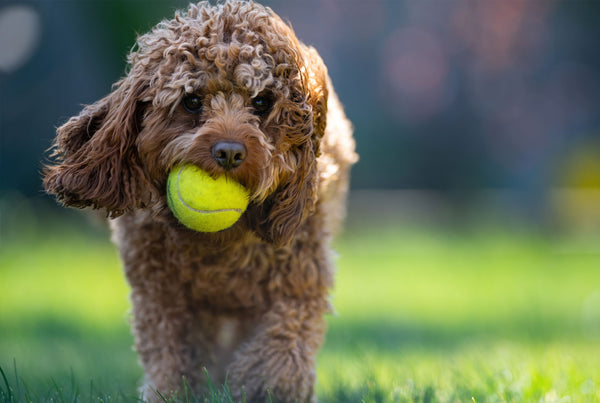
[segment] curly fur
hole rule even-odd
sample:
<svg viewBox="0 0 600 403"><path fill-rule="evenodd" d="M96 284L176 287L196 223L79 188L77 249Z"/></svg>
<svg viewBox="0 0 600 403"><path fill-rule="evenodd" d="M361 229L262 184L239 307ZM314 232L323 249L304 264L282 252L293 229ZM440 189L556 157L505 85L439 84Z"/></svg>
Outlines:
<svg viewBox="0 0 600 403"><path fill-rule="evenodd" d="M135 345L146 373L145 397L156 398L155 390L175 394L184 383L199 393L204 386L204 367L217 382L229 381L235 397L245 395L248 402L263 401L269 393L280 401L314 401L315 359L325 333L323 314L330 310L328 291L334 283L329 243L344 217L350 165L356 160L351 127L332 88L325 66L315 50L299 42L291 28L269 9L255 3L230 0L214 7L204 1L158 24L150 33L141 36L129 57L129 71L108 96L87 107L58 129L53 155L56 162L46 167L44 185L64 205L105 209L110 216L114 240L120 250L131 292ZM214 175L226 175L251 190L250 205L240 220L229 229L215 233L196 233L180 225L167 207L165 189L169 170L179 163L193 163ZM238 168L225 170L211 157L211 145L222 140L239 142L247 148L247 157ZM181 105L186 93L202 97L202 112L193 115ZM253 109L252 102L258 95L272 100L272 108L263 116Z"/></svg>

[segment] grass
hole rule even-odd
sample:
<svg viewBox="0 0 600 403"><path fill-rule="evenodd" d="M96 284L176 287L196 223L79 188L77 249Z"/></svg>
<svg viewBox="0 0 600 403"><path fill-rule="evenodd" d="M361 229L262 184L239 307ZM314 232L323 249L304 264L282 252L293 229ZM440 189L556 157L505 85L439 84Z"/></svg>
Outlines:
<svg viewBox="0 0 600 403"><path fill-rule="evenodd" d="M391 223L382 226L350 225L345 236L337 242L337 283L333 299L338 314L330 317L327 341L319 356L317 393L321 402L600 402L600 242L592 236L545 235L522 229L473 228L458 230L439 228L400 229L401 225ZM3 236L0 254L0 401L138 401L136 389L142 373L137 363L128 326L127 288L120 270L119 258L105 231L67 226L56 234L38 224ZM222 385L214 385L213 394L206 401L229 401Z"/></svg>

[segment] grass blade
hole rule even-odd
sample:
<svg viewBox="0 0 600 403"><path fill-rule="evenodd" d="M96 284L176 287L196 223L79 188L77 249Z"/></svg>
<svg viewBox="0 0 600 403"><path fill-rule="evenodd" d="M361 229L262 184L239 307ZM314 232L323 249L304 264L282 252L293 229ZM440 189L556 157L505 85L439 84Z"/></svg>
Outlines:
<svg viewBox="0 0 600 403"><path fill-rule="evenodd" d="M6 386L6 394L8 398L7 401L12 403L14 400L14 396L11 388L5 373L1 366L0 368L0 373L4 381L4 383Z"/></svg>

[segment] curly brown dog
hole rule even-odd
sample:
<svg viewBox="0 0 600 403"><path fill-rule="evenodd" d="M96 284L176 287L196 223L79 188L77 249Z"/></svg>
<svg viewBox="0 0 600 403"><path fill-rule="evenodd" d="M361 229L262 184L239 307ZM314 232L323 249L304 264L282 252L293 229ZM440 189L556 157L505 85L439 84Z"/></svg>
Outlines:
<svg viewBox="0 0 600 403"><path fill-rule="evenodd" d="M350 167L356 159L351 127L333 90L324 63L314 49L299 42L291 28L272 11L253 2L228 1L215 7L203 2L158 24L150 33L141 36L129 57L129 71L108 96L85 108L57 130L53 164L46 168L44 186L64 205L105 209L110 216L113 238L120 250L130 287L136 348L146 373L145 398L157 399L156 390L164 395L181 391L185 382L194 392L203 392L206 368L213 381L229 383L234 396L251 402L264 401L269 395L280 401L314 401L315 359L325 334L324 314L331 310L327 295L334 282L329 242L343 220ZM214 176L225 175L250 190L250 204L240 220L229 229L213 233L194 232L179 223L167 206L166 185L169 170L181 163L193 163Z"/></svg>

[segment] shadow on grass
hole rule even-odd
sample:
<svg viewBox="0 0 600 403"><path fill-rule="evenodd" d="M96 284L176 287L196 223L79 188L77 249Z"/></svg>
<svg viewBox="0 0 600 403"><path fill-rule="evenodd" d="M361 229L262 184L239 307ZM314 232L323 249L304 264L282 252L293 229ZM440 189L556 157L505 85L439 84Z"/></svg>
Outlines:
<svg viewBox="0 0 600 403"><path fill-rule="evenodd" d="M44 396L54 390L56 385L70 391L87 391L92 387L102 390L109 390L117 394L135 395L138 382L143 375L137 363L136 355L132 348L133 340L126 325L106 329L87 327L79 323L66 321L58 318L45 317L16 323L2 323L2 336L0 340L0 366L7 373L17 369L14 378L20 377L32 396L40 395Z"/></svg>
<svg viewBox="0 0 600 403"><path fill-rule="evenodd" d="M434 350L452 350L474 341L493 341L506 340L531 344L543 343L555 341L567 341L571 342L584 339L585 335L580 322L563 320L556 318L543 318L524 315L513 317L509 320L504 321L500 320L487 322L479 321L474 321L467 323L456 322L451 325L445 325L437 323L413 322L406 320L389 320L375 319L358 321L354 320L347 321L339 318L332 318L329 323L325 349L334 352L342 352L364 348L393 352L415 348L426 348Z"/></svg>
<svg viewBox="0 0 600 403"><path fill-rule="evenodd" d="M424 347L438 350L453 349L473 340L509 340L531 343L567 340L574 341L585 337L581 325L576 321L568 322L550 318L541 318L524 315L513 317L509 320L491 322L473 321L466 323L457 322L450 325L402 320L377 319L349 320L330 316L325 348L330 351L353 351L364 346L382 351L394 352L415 347ZM132 348L133 340L126 321L110 328L91 327L62 318L42 317L16 323L2 323L2 336L0 340L0 363L5 365L14 358L21 360L15 353L22 353L22 359L36 360L38 369L46 361L50 361L53 373L62 362L68 367L69 360L77 355L78 361L87 360L93 362L93 366L110 368L115 364L121 364L125 361L133 361L133 365L126 365L127 370L137 367L135 353Z"/></svg>

